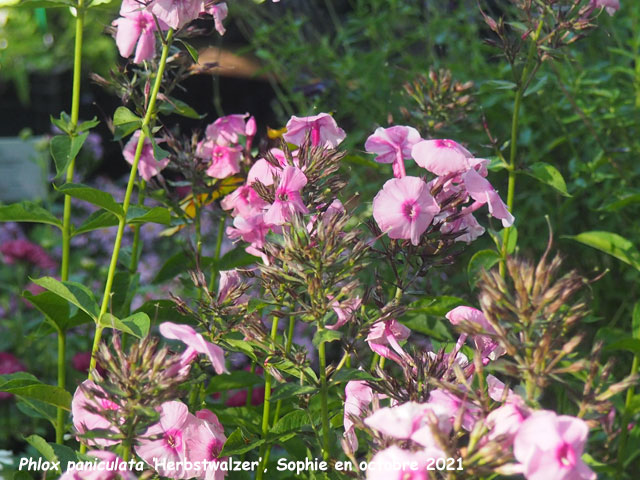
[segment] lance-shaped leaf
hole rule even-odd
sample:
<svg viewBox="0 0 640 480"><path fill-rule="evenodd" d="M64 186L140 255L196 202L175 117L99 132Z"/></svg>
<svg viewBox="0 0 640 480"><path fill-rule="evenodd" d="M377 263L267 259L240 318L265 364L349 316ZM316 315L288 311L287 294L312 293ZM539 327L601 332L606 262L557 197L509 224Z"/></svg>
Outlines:
<svg viewBox="0 0 640 480"><path fill-rule="evenodd" d="M567 190L565 181L561 173L556 168L549 164L542 162L537 162L529 166L529 167L526 173L543 183L550 186L556 190L562 195L566 197L571 197Z"/></svg>
<svg viewBox="0 0 640 480"><path fill-rule="evenodd" d="M43 277L38 279L33 280L33 282L76 306L87 314L96 322L99 314L99 307L91 291L83 285L76 282L68 281L60 281L51 277Z"/></svg>
<svg viewBox="0 0 640 480"><path fill-rule="evenodd" d="M45 384L41 382L34 376L25 372L19 372L11 374L0 375L0 391L10 393L20 397L35 399L54 406L70 411L71 399L71 394L64 389L59 387Z"/></svg>
<svg viewBox="0 0 640 480"><path fill-rule="evenodd" d="M3 206L0 206L0 222L17 222L40 223L53 225L59 228L62 228L62 222L48 211L37 204L29 201L26 201Z"/></svg>
<svg viewBox="0 0 640 480"><path fill-rule="evenodd" d="M574 236L567 236L562 238L569 238L602 251L632 266L640 271L640 253L632 242L625 238L615 233L603 231L587 231Z"/></svg>
<svg viewBox="0 0 640 480"><path fill-rule="evenodd" d="M115 200L111 194L85 185L79 184L69 183L57 188L60 192L75 198L86 201L92 204L102 208L120 217L123 217L123 210L121 205Z"/></svg>
<svg viewBox="0 0 640 480"><path fill-rule="evenodd" d="M131 316L121 319L120 319L108 313L103 315L100 320L100 324L105 327L115 329L134 336L141 339L147 336L150 328L150 320L147 314L141 312L132 314Z"/></svg>
<svg viewBox="0 0 640 480"><path fill-rule="evenodd" d="M50 144L50 149L56 168L57 173L56 178L60 177L64 173L65 173L70 162L75 159L89 134L89 132L85 132L78 135L59 135L52 138Z"/></svg>

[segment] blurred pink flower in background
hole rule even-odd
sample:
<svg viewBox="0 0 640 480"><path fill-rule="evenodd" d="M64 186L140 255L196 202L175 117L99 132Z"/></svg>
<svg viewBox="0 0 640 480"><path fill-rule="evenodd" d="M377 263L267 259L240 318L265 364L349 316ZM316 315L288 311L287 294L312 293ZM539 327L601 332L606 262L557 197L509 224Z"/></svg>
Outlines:
<svg viewBox="0 0 640 480"><path fill-rule="evenodd" d="M8 352L0 352L0 375L9 374L24 371L26 371L26 369L16 356ZM5 400L13 397L13 395L9 393L5 392L0 392L0 400Z"/></svg>
<svg viewBox="0 0 640 480"><path fill-rule="evenodd" d="M37 267L47 270L56 268L57 264L46 252L42 247L25 239L7 240L0 247L0 252L2 255L5 263L11 265L17 262L25 262Z"/></svg>

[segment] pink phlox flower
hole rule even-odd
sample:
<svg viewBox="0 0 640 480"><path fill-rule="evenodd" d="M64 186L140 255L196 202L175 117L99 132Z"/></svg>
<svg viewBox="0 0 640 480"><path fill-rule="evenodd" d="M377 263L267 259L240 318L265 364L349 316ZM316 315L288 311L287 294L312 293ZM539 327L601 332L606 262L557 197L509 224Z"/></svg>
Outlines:
<svg viewBox="0 0 640 480"><path fill-rule="evenodd" d="M6 264L11 265L17 262L26 262L45 270L50 270L56 268L57 264L46 252L42 247L25 239L18 239L6 241L0 245L0 251Z"/></svg>
<svg viewBox="0 0 640 480"><path fill-rule="evenodd" d="M393 445L377 453L371 460L366 475L366 480L428 480L432 478L428 470L429 466L433 467L434 461L440 458L446 458L446 454L441 450L437 448L429 448L424 450L414 451L405 450L395 445Z"/></svg>
<svg viewBox="0 0 640 480"><path fill-rule="evenodd" d="M176 324L171 322L163 322L159 328L160 332L165 338L169 339L178 340L185 344L199 353L207 356L217 374L228 373L225 365L224 352L221 348L207 341L191 327L187 325Z"/></svg>
<svg viewBox="0 0 640 480"><path fill-rule="evenodd" d="M199 410L187 423L185 434L187 456L187 460L193 463L197 462L202 466L204 461L210 462L220 460L219 455L226 440L224 433L224 429L220 423L216 415L208 410ZM207 480L220 480L224 478L227 472L220 469L211 468L205 469L194 469L189 472L189 478L197 478Z"/></svg>
<svg viewBox="0 0 640 480"><path fill-rule="evenodd" d="M8 352L0 352L0 375L10 374L23 371L27 371L25 367L16 356ZM0 400L5 400L13 397L13 394L5 392L0 392Z"/></svg>
<svg viewBox="0 0 640 480"><path fill-rule="evenodd" d="M477 325L490 335L496 333L495 330L486 319L482 311L471 307L463 306L459 306L450 311L446 314L446 318L454 325L458 325L463 322L468 322ZM504 355L505 351L499 344L488 335L477 334L473 338L476 348L480 353L483 359L487 358L491 360L496 360L499 356Z"/></svg>
<svg viewBox="0 0 640 480"><path fill-rule="evenodd" d="M589 5L590 9L600 8L604 8L609 15L612 16L617 12L620 7L619 0L590 0Z"/></svg>
<svg viewBox="0 0 640 480"><path fill-rule="evenodd" d="M156 175L167 166L170 160L167 158L156 159L154 155L153 146L149 138L145 136L142 152L138 164L138 172L145 181L149 181L152 177ZM125 159L129 164L133 165L137 146L141 132L138 129L132 136L123 149L123 155ZM161 139L155 139L156 143L162 141Z"/></svg>
<svg viewBox="0 0 640 480"><path fill-rule="evenodd" d="M596 480L596 475L581 459L588 434L588 426L583 420L569 416L559 416L555 412L543 410L532 413L520 426L515 436L513 452L516 459L523 467L523 472L527 480Z"/></svg>
<svg viewBox="0 0 640 480"><path fill-rule="evenodd" d="M404 341L409 337L411 330L399 322L394 319L378 322L372 326L366 339L370 348L381 356L399 363L412 363L412 359L400 346L399 341Z"/></svg>
<svg viewBox="0 0 640 480"><path fill-rule="evenodd" d="M437 442L432 433L431 426L437 427L444 435L448 435L452 428L452 423L447 410L436 404L432 405L413 402L408 402L397 406L381 408L365 419L364 423L371 428L384 435L401 440L412 440L424 447L438 447Z"/></svg>
<svg viewBox="0 0 640 480"><path fill-rule="evenodd" d="M485 233L485 229L478 222L471 212L462 216L451 222L444 222L440 228L440 231L445 234L452 234L460 232L465 232L455 238L455 242L465 242L468 244L472 242Z"/></svg>
<svg viewBox="0 0 640 480"><path fill-rule="evenodd" d="M299 168L291 166L287 166L283 170L278 186L276 189L274 202L267 210L264 215L264 219L266 223L276 225L282 225L288 221L294 213L308 213L308 209L304 204L301 197L300 192L307 182L307 178Z"/></svg>
<svg viewBox="0 0 640 480"><path fill-rule="evenodd" d="M282 170L272 164L265 159L258 159L252 166L248 172L246 185L252 185L257 180L266 186L270 186L275 182L275 178L281 175Z"/></svg>
<svg viewBox="0 0 640 480"><path fill-rule="evenodd" d="M160 19L173 29L178 29L197 18L202 10L202 0L155 0L149 5L148 9Z"/></svg>
<svg viewBox="0 0 640 480"><path fill-rule="evenodd" d="M257 132L257 126L255 118L252 115L247 121L245 126L246 146L246 150L250 152L253 140Z"/></svg>
<svg viewBox="0 0 640 480"><path fill-rule="evenodd" d="M233 226L227 227L226 232L227 236L231 239L235 239L239 238L246 242L250 243L254 247L259 249L263 247L266 235L270 229L270 227L264 220L263 214L258 214L247 217L239 216L234 217Z"/></svg>
<svg viewBox="0 0 640 480"><path fill-rule="evenodd" d="M481 176L475 169L471 168L462 175L465 188L469 194L475 201L477 205L482 205L487 204L490 212L492 216L501 220L504 228L508 227L512 225L514 221L514 217L509 211L497 192L486 179ZM474 206L470 207L473 211Z"/></svg>
<svg viewBox="0 0 640 480"><path fill-rule="evenodd" d="M520 403L524 405L524 400L518 395L513 392L513 390L507 388L505 384L493 375L489 374L486 379L488 394L490 398L497 402L502 402L504 401L514 403Z"/></svg>
<svg viewBox="0 0 640 480"><path fill-rule="evenodd" d="M73 420L73 424L78 434L82 435L93 430L103 430L114 435L118 433L107 418L100 412L115 411L119 410L119 406L106 397L106 392L100 387L90 380L86 380L76 388L72 401L71 408ZM95 437L84 440L88 445L93 446L97 445L105 447L118 444L120 440L113 440L106 438ZM105 396L93 396L89 392L98 391Z"/></svg>
<svg viewBox="0 0 640 480"><path fill-rule="evenodd" d="M66 470L64 474L58 478L60 480L135 480L136 476L132 472L127 466L127 463L118 456L110 451L98 450L91 450L86 453L87 456L97 458L99 467L85 470L77 469Z"/></svg>
<svg viewBox="0 0 640 480"><path fill-rule="evenodd" d="M380 229L394 239L410 239L413 245L418 245L421 236L426 230L436 214L440 211L440 207L430 193L427 184L421 179L417 177L406 176L388 180L373 201L373 215Z"/></svg>
<svg viewBox="0 0 640 480"><path fill-rule="evenodd" d="M353 453L358 450L358 442L354 425L353 418L360 418L364 413L366 409L372 402L374 395L373 391L365 381L357 380L353 380L348 382L345 388L344 417L343 424L345 441Z"/></svg>
<svg viewBox="0 0 640 480"><path fill-rule="evenodd" d="M157 26L152 14L145 9L145 5L134 0L124 0L121 6L120 13L121 17L115 20L112 25L117 28L116 37L116 42L120 55L125 58L129 58L135 49L134 63L141 63L154 57L156 41L155 34L157 30ZM158 23L163 30L169 27L159 18Z"/></svg>
<svg viewBox="0 0 640 480"><path fill-rule="evenodd" d="M222 22L228 15L228 7L225 2L219 3L214 3L203 1L202 9L201 13L211 14L214 20L214 25L217 32L221 35L225 34L226 30Z"/></svg>
<svg viewBox="0 0 640 480"><path fill-rule="evenodd" d="M239 142L239 135L246 135L246 120L249 115L250 114L246 113L244 114L233 114L221 117L215 120L212 124L208 125L205 131L205 135L207 139L223 145L236 144Z"/></svg>
<svg viewBox="0 0 640 480"><path fill-rule="evenodd" d="M435 389L430 394L428 404L435 408L440 412L447 412L448 417L453 421L462 415L462 420L461 424L464 429L468 431L472 430L481 412L480 408L467 401L461 399L455 395L447 391L440 389Z"/></svg>
<svg viewBox="0 0 640 480"><path fill-rule="evenodd" d="M439 176L444 176L453 173L462 173L472 168L470 161L474 156L467 149L453 140L445 139L437 139L433 140L424 140L415 144L412 149L411 155L418 165Z"/></svg>
<svg viewBox="0 0 640 480"><path fill-rule="evenodd" d="M235 190L231 193L223 198L221 202L221 207L225 210L232 210L231 215L235 217L238 216L249 217L261 213L264 208L268 206L268 203L264 201L252 187L248 185L243 185Z"/></svg>
<svg viewBox="0 0 640 480"><path fill-rule="evenodd" d="M212 178L223 179L240 172L240 161L242 154L242 147L235 145L223 144L209 140L198 143L196 154L198 157L211 162L206 171L207 175L211 176Z"/></svg>
<svg viewBox="0 0 640 480"><path fill-rule="evenodd" d="M283 136L286 141L295 145L300 146L304 140L308 132L311 132L311 140L312 146L321 146L327 148L335 148L343 141L346 136L344 130L339 127L331 115L325 113L321 113L317 115L306 117L300 117L292 116L286 125L287 131Z"/></svg>
<svg viewBox="0 0 640 480"><path fill-rule="evenodd" d="M154 468L158 466L157 473L162 476L177 479L190 478L190 473L183 467L186 459L186 441L189 436L187 432L191 416L186 405L177 401L164 402L159 408L160 416L159 421L148 428L141 438L138 438L138 444L135 448L136 453L148 464ZM168 468L168 462L175 462L172 468Z"/></svg>
<svg viewBox="0 0 640 480"><path fill-rule="evenodd" d="M220 271L220 278L218 290L218 298L217 300L219 304L223 303L228 296L232 292L240 286L242 282L240 275L237 270L233 269L235 270Z"/></svg>
<svg viewBox="0 0 640 480"><path fill-rule="evenodd" d="M330 304L337 316L337 321L332 325L325 325L325 328L332 330L336 330L338 329L352 319L355 313L360 307L362 301L359 296L342 302L334 301ZM329 296L329 300L333 299Z"/></svg>
<svg viewBox="0 0 640 480"><path fill-rule="evenodd" d="M414 145L422 140L418 131L412 127L404 126L394 126L386 129L381 127L377 128L373 134L369 136L365 143L365 150L369 153L373 153L377 154L375 161L381 163L392 163L394 176L400 178L406 175L404 159L411 158L411 152Z"/></svg>
<svg viewBox="0 0 640 480"><path fill-rule="evenodd" d="M503 438L506 445L511 446L515 436L524 420L529 416L530 412L524 403L507 401L502 405L491 412L487 417L485 422L490 431L487 439L492 440L498 438Z"/></svg>

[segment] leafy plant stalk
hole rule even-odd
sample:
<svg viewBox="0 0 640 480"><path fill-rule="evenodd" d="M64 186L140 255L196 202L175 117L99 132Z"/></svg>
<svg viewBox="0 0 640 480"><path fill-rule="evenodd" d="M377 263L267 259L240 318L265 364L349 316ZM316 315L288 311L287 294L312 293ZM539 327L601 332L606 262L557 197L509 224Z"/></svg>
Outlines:
<svg viewBox="0 0 640 480"><path fill-rule="evenodd" d="M74 136L79 119L79 113L81 78L82 54L84 19L85 13L84 0L78 0L76 11L74 58L72 92L71 119L71 128ZM71 197L66 194L64 198L63 217L62 240L61 281L69 280L70 247L71 233ZM66 338L63 330L58 330L58 386L64 389L66 382L65 358L66 350ZM59 406L56 410L56 443L63 444L65 413ZM75 162L75 157L70 160L66 174L66 183L73 182Z"/></svg>
<svg viewBox="0 0 640 480"><path fill-rule="evenodd" d="M114 278L126 221L126 217L129 207L133 188L138 170L138 165L142 152L146 135L145 131L150 124L154 116L155 104L159 91L169 52L173 37L173 30L170 28L164 43L156 77L150 98L147 110L141 126L140 135L131 169L123 203L123 213L120 218L107 278L102 302L95 333L91 355L89 371L89 379L92 379L92 372L96 364L96 354L104 327L101 323L101 319L107 311L109 303Z"/></svg>
<svg viewBox="0 0 640 480"><path fill-rule="evenodd" d="M140 230L143 225L135 225L134 236L132 247L132 250L130 268L130 272L134 275L137 271L139 260L139 256ZM145 192L146 184L145 180L141 179L139 184L138 191L138 205L141 206L144 204Z"/></svg>
<svg viewBox="0 0 640 480"><path fill-rule="evenodd" d="M269 434L270 404L272 381L272 376L265 370L265 389L263 409L262 424L261 426L263 439ZM267 464L269 451L267 449L266 444L263 444L260 449L260 457L262 457L262 463L258 468L256 480L262 480L264 471ZM271 332L271 340L275 342L277 336L277 332L279 317L275 316L273 320Z"/></svg>
<svg viewBox="0 0 640 480"><path fill-rule="evenodd" d="M326 363L325 342L321 341L318 347L320 380L321 384L321 406L322 428L322 453L324 461L328 461L330 456L329 420L328 409L328 388L326 372ZM318 325L318 332L322 331L324 327L322 325Z"/></svg>
<svg viewBox="0 0 640 480"><path fill-rule="evenodd" d="M519 116L522 99L527 88L531 80L532 69L534 64L534 58L537 48L537 43L541 33L545 18L541 18L539 22L536 30L531 40L526 62L521 75L515 97L512 118L511 132L510 151L508 169L508 180L507 207L509 211L513 213L513 208L515 192L516 170L515 164L517 152L517 144L519 121ZM501 252L502 258L499 265L499 269L501 276L505 276L505 264L511 227L505 229Z"/></svg>

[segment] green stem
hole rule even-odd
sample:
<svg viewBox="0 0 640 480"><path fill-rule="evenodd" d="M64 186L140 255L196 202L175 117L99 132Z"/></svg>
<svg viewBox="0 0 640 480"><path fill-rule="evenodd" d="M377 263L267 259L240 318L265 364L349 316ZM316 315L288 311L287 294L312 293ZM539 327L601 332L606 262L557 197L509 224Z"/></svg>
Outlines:
<svg viewBox="0 0 640 480"><path fill-rule="evenodd" d="M130 271L133 275L137 272L139 260L139 254L140 230L142 225L135 225L130 267ZM143 206L145 197L146 181L142 178L139 183L138 192L138 206Z"/></svg>
<svg viewBox="0 0 640 480"><path fill-rule="evenodd" d="M84 6L84 0L78 0L76 11L76 21L72 94L71 117L71 128L74 136L79 119L82 55L83 33L85 11ZM62 245L61 280L66 282L69 278L71 227L71 197L67 195L64 198L63 216ZM66 339L63 331L58 331L58 386L65 389L66 377L65 361ZM58 407L56 421L56 443L63 444L64 424L66 415L63 409ZM66 183L73 182L75 162L75 156L69 163L66 174Z"/></svg>
<svg viewBox="0 0 640 480"><path fill-rule="evenodd" d="M322 452L324 461L328 461L330 456L329 416L328 415L328 389L326 373L326 363L325 342L321 342L318 347L321 388L321 405L322 427ZM320 324L318 327L318 331L320 331L324 328Z"/></svg>
<svg viewBox="0 0 640 480"><path fill-rule="evenodd" d="M138 165L144 145L144 141L146 137L145 131L150 124L155 114L155 105L165 68L170 46L173 38L173 30L169 29L166 40L163 45L162 53L158 68L157 74L151 94L148 107L140 130L140 134L127 186L123 203L123 213L120 217L113 251L109 268L102 302L95 333L89 370L89 379L92 379L92 372L95 367L96 361L95 356L99 345L102 332L104 328L101 323L101 319L107 311L109 303L121 245L133 188L138 170Z"/></svg>
<svg viewBox="0 0 640 480"><path fill-rule="evenodd" d="M217 283L217 278L220 270L219 269L218 261L220 257L222 243L224 236L224 232L226 220L226 213L221 218L218 228L214 255L215 261L213 264L212 269L210 282L210 286L209 290L214 293Z"/></svg>
<svg viewBox="0 0 640 480"><path fill-rule="evenodd" d="M627 390L626 394L625 407L621 423L620 441L618 447L618 470L622 474L624 465L623 458L628 436L628 426L632 416L631 404L635 393L633 386L630 386ZM640 366L640 356L634 355L630 374L633 375L637 373Z"/></svg>
<svg viewBox="0 0 640 480"><path fill-rule="evenodd" d="M291 350L292 344L292 340L294 332L295 326L295 316L291 316L289 320L288 331L287 337L285 345L285 354L289 354ZM278 400L277 402L273 420L272 425L276 426L275 425L280 417L280 413L282 404L282 400Z"/></svg>
<svg viewBox="0 0 640 480"><path fill-rule="evenodd" d="M270 404L272 381L272 376L268 373L266 363L264 372L265 378L265 389L261 430L263 438L266 438L269 432L270 418ZM260 449L260 457L262 457L262 462L257 471L256 480L262 480L264 471L268 462L270 449L267 448L266 444L263 444ZM271 332L271 340L275 342L277 335L277 330L279 321L279 317L274 317Z"/></svg>
<svg viewBox="0 0 640 480"><path fill-rule="evenodd" d="M58 368L58 386L63 389L66 387L66 367L65 363L66 339L65 332L59 329L58 334L58 360L57 364ZM56 443L63 444L64 427L66 415L64 410L61 408L57 408L56 430Z"/></svg>
<svg viewBox="0 0 640 480"><path fill-rule="evenodd" d="M514 101L514 107L512 117L510 151L508 170L508 180L507 207L509 212L513 213L513 209L515 192L516 170L515 164L517 153L517 144L520 108L525 91L531 79L529 78L534 61L534 56L537 50L537 43L541 33L545 18L541 18L532 39L529 49L526 62L521 75ZM502 277L505 277L505 266L508 242L511 230L511 226L505 229L504 238L502 246L502 259L499 266L499 270Z"/></svg>
<svg viewBox="0 0 640 480"><path fill-rule="evenodd" d="M251 407L252 403L253 391L253 387L251 384L248 388L246 401L245 403L246 407ZM256 362L252 362L251 364L250 371L252 374L255 373L256 369Z"/></svg>

